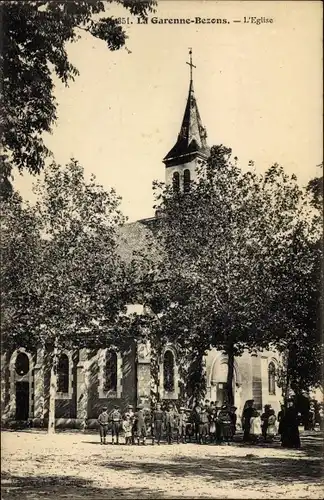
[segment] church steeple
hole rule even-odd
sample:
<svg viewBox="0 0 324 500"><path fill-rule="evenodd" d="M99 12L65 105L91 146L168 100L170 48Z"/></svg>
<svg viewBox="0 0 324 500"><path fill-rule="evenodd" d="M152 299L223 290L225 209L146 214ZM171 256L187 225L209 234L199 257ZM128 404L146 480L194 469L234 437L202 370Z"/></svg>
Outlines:
<svg viewBox="0 0 324 500"><path fill-rule="evenodd" d="M209 150L206 139L208 134L202 124L194 92L192 73L192 69L196 67L192 62L192 52L191 48L189 52L190 58L190 62L186 63L190 66L190 75L189 92L180 131L177 140L175 144L163 160L167 170L171 167L180 167L177 169L179 176L185 168L189 168L192 174L195 167L192 162L196 163L198 158L204 159L208 158ZM174 172L176 168L172 168L172 171L167 171L167 184L170 180L170 174Z"/></svg>

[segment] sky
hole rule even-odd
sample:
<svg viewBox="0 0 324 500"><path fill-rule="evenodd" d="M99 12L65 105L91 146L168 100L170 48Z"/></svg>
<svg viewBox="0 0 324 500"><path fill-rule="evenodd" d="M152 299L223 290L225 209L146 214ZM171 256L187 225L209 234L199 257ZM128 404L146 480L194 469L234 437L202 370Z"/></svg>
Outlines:
<svg viewBox="0 0 324 500"><path fill-rule="evenodd" d="M283 165L287 174L295 173L302 185L320 172L316 166L322 162L322 2L303 1L299 2L245 2L204 0L160 0L155 14L150 15L148 24L138 24L135 18L126 27L128 35L127 48L112 53L104 43L81 31L81 40L68 46L69 58L81 73L68 88L56 80L55 94L58 104L58 119L52 134L45 136L46 145L51 149L57 162L66 164L72 156L80 162L88 179L93 172L98 182L108 189L113 186L122 198L121 208L130 221L153 216L152 180L164 180L165 170L162 160L174 144L180 129L189 87L188 48L192 47L193 52L195 93L202 121L207 130L209 145L222 144L230 147L244 169L252 159L258 172L263 172L276 161ZM227 18L227 24L152 24L152 17L163 19L190 18ZM24 198L32 200L30 175L16 176L15 185ZM109 4L106 12L117 17L130 15L119 6ZM244 17L273 18L273 23L244 23Z"/></svg>

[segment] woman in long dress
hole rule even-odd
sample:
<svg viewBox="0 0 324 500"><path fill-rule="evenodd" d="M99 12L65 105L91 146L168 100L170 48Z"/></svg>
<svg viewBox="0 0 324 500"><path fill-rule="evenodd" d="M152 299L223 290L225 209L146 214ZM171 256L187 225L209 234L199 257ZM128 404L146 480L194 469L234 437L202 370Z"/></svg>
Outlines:
<svg viewBox="0 0 324 500"><path fill-rule="evenodd" d="M273 409L271 409L269 415L268 419L268 423L266 431L266 439L271 442L274 438L276 436L277 432L276 418L275 413Z"/></svg>
<svg viewBox="0 0 324 500"><path fill-rule="evenodd" d="M283 447L290 448L300 448L301 445L300 440L298 425L298 414L294 406L293 401L288 401L286 410L281 420L281 443Z"/></svg>
<svg viewBox="0 0 324 500"><path fill-rule="evenodd" d="M260 413L255 410L253 415L250 420L250 430L251 440L254 444L255 443L259 442L262 432L262 423Z"/></svg>

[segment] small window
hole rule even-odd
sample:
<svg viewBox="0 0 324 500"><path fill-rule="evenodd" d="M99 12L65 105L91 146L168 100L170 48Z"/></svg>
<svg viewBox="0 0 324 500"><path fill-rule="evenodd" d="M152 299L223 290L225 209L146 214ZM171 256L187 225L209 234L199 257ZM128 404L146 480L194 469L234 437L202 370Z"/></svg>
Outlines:
<svg viewBox="0 0 324 500"><path fill-rule="evenodd" d="M107 351L106 354L104 370L104 391L110 391L117 392L117 356L116 352L111 351Z"/></svg>
<svg viewBox="0 0 324 500"><path fill-rule="evenodd" d="M271 395L275 395L276 391L276 384L275 380L276 372L275 366L273 362L270 362L268 368L268 386L269 394Z"/></svg>
<svg viewBox="0 0 324 500"><path fill-rule="evenodd" d="M166 351L164 355L163 366L164 390L170 392L174 391L175 387L174 378L174 358L173 353L169 350L167 351Z"/></svg>
<svg viewBox="0 0 324 500"><path fill-rule="evenodd" d="M186 193L190 191L190 170L186 169L185 171L184 169L184 192Z"/></svg>
<svg viewBox="0 0 324 500"><path fill-rule="evenodd" d="M177 192L179 191L180 187L180 177L179 172L174 172L173 175L173 190Z"/></svg>
<svg viewBox="0 0 324 500"><path fill-rule="evenodd" d="M29 359L28 357L25 353L19 352L16 359L16 366L15 364L16 373L20 376L22 376L26 375L29 371Z"/></svg>
<svg viewBox="0 0 324 500"><path fill-rule="evenodd" d="M69 359L67 355L66 354L62 354L59 358L58 365L57 387L58 392L63 393L68 393L69 391Z"/></svg>

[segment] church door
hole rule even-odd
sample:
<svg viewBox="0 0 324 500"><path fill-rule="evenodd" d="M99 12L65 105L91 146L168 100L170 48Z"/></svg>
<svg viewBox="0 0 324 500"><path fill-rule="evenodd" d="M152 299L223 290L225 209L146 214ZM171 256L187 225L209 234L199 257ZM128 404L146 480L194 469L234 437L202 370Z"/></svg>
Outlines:
<svg viewBox="0 0 324 500"><path fill-rule="evenodd" d="M16 382L16 420L27 420L29 416L29 382Z"/></svg>

